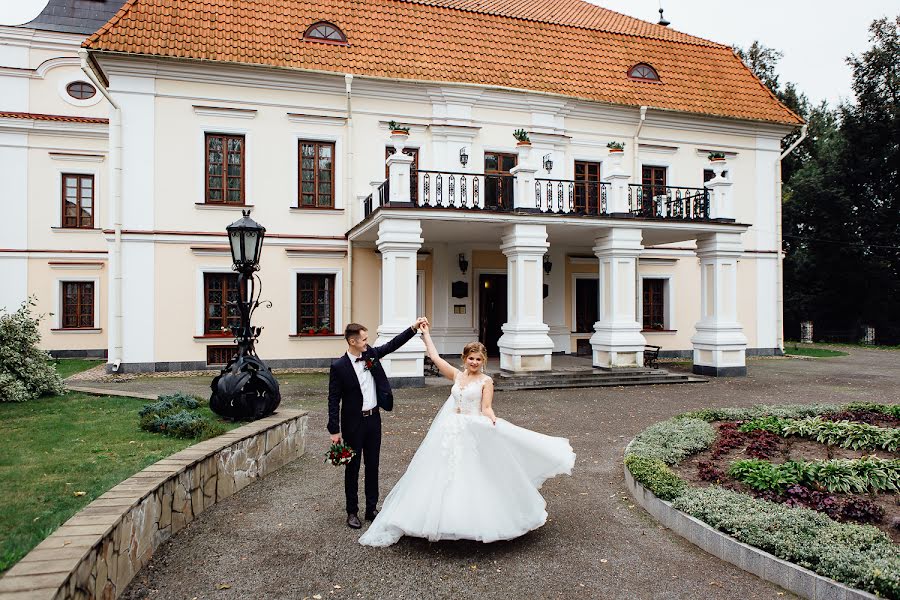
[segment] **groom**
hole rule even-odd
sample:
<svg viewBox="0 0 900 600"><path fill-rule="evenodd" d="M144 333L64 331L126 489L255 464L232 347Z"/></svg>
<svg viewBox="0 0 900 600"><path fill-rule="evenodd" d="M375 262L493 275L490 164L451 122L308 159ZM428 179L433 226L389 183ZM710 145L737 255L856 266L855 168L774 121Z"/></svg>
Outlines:
<svg viewBox="0 0 900 600"><path fill-rule="evenodd" d="M345 468L345 487L347 518L347 526L356 529L362 528L358 515L358 481L361 459L365 460L365 489L366 503L365 520L373 520L377 514L376 506L378 499L378 470L381 439L381 420L379 409L391 411L393 407L393 395L386 375L380 363L380 359L398 349L411 339L428 320L421 316L408 328L383 345L374 348L368 347L368 331L364 326L353 323L347 326L344 333L348 346L347 352L332 363L330 371L328 406L328 429L333 443L338 443L343 438L356 454Z"/></svg>

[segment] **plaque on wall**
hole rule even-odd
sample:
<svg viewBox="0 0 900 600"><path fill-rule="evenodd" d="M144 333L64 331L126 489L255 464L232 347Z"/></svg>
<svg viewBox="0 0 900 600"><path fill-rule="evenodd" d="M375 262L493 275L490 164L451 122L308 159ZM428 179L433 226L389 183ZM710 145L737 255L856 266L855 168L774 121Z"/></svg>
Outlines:
<svg viewBox="0 0 900 600"><path fill-rule="evenodd" d="M547 284L543 284L543 298L547 298L549 294L549 285Z"/></svg>
<svg viewBox="0 0 900 600"><path fill-rule="evenodd" d="M468 297L468 283L465 281L456 281L451 284L452 297L457 298L464 298Z"/></svg>

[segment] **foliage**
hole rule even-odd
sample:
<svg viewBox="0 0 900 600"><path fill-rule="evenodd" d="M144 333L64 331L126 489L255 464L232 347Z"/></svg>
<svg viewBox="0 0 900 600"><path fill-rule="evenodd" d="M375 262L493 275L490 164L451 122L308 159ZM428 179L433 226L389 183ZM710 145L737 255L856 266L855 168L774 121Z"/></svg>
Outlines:
<svg viewBox="0 0 900 600"><path fill-rule="evenodd" d="M841 507L840 518L865 523L875 523L879 522L883 519L885 512L883 508L870 500L863 498L857 498L853 497L846 500Z"/></svg>
<svg viewBox="0 0 900 600"><path fill-rule="evenodd" d="M522 142L531 142L528 134L525 130L520 128L513 132L513 136L517 141Z"/></svg>
<svg viewBox="0 0 900 600"><path fill-rule="evenodd" d="M848 421L864 423L871 425L876 425L882 421L888 421L894 424L900 424L900 419L890 414L874 410L862 409L844 410L834 413L829 413L821 415L822 419L835 422L844 421Z"/></svg>
<svg viewBox="0 0 900 600"><path fill-rule="evenodd" d="M834 357L847 356L849 353L823 348L819 348L793 344L795 345L786 345L784 351L786 355L804 356L818 358L829 358Z"/></svg>
<svg viewBox="0 0 900 600"><path fill-rule="evenodd" d="M748 434L749 441L746 448L746 453L750 456L756 458L770 458L780 451L781 443L781 438L776 435L766 431L756 431Z"/></svg>
<svg viewBox="0 0 900 600"><path fill-rule="evenodd" d="M629 444L625 451L626 455L634 454L642 457L658 459L667 464L674 464L690 455L708 448L715 438L715 431L709 423L698 419L680 418L682 419L671 419L654 424L643 431Z"/></svg>
<svg viewBox="0 0 900 600"><path fill-rule="evenodd" d="M838 405L817 404L807 405L761 405L745 408L723 408L705 409L681 414L675 418L695 418L710 422L719 421L743 421L765 416L773 416L785 418L798 418L818 415L827 412L836 412L843 408Z"/></svg>
<svg viewBox="0 0 900 600"><path fill-rule="evenodd" d="M640 456L636 454L631 454L625 457L625 465L636 480L660 498L664 500L671 500L679 496L687 487L686 483L672 471L668 467L663 461L657 458L651 458Z"/></svg>
<svg viewBox="0 0 900 600"><path fill-rule="evenodd" d="M736 422L724 422L719 425L717 437L712 449L712 458L719 458L730 450L742 446L745 442L746 434L740 431Z"/></svg>
<svg viewBox="0 0 900 600"><path fill-rule="evenodd" d="M856 450L863 449L882 449L895 452L900 446L900 428L885 428L867 424L847 421L830 421L817 416L794 420L768 416L752 419L742 424L739 430L748 432L760 430L783 436L794 435L815 440L820 443Z"/></svg>
<svg viewBox="0 0 900 600"><path fill-rule="evenodd" d="M726 473L717 467L713 463L706 461L700 461L698 464L698 476L701 480L718 484L724 482L726 478Z"/></svg>
<svg viewBox="0 0 900 600"><path fill-rule="evenodd" d="M410 127L401 125L397 122L391 119L388 124L388 128L393 132L404 132L408 134L410 130Z"/></svg>
<svg viewBox="0 0 900 600"><path fill-rule="evenodd" d="M819 513L803 508L791 508L718 487L688 489L672 502L674 507L743 542L856 588L888 597L900 597L900 550L886 534L871 526L838 523Z"/></svg>
<svg viewBox="0 0 900 600"><path fill-rule="evenodd" d="M781 491L793 484L826 490L835 493L865 493L871 491L900 491L900 460L885 460L872 456L868 456L858 459L838 459L806 462L800 461L790 461L780 464L775 464L764 460L752 459L735 461L729 468L729 475L758 491Z"/></svg>
<svg viewBox="0 0 900 600"><path fill-rule="evenodd" d="M803 507L827 514L829 517L837 519L841 516L841 505L835 496L797 484L791 484L781 492L769 491L758 493L757 497L774 502L779 502L791 507Z"/></svg>
<svg viewBox="0 0 900 600"><path fill-rule="evenodd" d="M624 150L625 145L623 142L611 141L607 143L607 148L611 150Z"/></svg>
<svg viewBox="0 0 900 600"><path fill-rule="evenodd" d="M155 433L162 433L173 437L207 439L224 433L226 427L220 422L196 412L201 404L194 398L180 392L165 396L160 396L157 402L145 405L139 412L141 429Z"/></svg>
<svg viewBox="0 0 900 600"><path fill-rule="evenodd" d="M882 404L874 403L858 402L849 404L844 407L844 410L851 411L869 411L878 412L897 419L900 419L900 404Z"/></svg>
<svg viewBox="0 0 900 600"><path fill-rule="evenodd" d="M716 160L721 160L725 159L725 154L722 152L710 152L707 157L709 161Z"/></svg>
<svg viewBox="0 0 900 600"><path fill-rule="evenodd" d="M14 312L8 313L4 308L0 308L0 402L23 402L47 395L62 394L64 390L62 379L56 370L49 354L39 349L40 336L39 325L44 315L34 315L31 310L35 305L35 299L29 298Z"/></svg>

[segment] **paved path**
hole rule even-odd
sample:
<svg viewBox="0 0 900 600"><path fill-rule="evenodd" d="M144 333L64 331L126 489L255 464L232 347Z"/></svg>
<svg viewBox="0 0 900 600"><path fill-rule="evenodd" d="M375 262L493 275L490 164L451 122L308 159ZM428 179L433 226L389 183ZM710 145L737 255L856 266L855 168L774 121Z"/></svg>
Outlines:
<svg viewBox="0 0 900 600"><path fill-rule="evenodd" d="M704 407L774 403L842 402L862 400L900 402L900 353L853 349L850 357L823 360L753 359L748 378L714 379L707 384L540 391L497 395L496 413L521 426L569 438L578 455L574 476L547 481L542 491L547 500L550 520L544 527L516 540L486 545L467 541L434 543L406 538L388 549L363 548L344 524L342 470L321 463L327 440L321 390L292 400L313 411L307 455L208 511L159 550L150 565L138 574L122 598L184 599L331 598L522 598L723 599L790 598L791 594L716 559L658 525L647 513L632 504L623 483L621 456L625 444L644 427L678 413ZM431 418L448 393L448 387L398 391L395 412L384 420L385 435L382 456L382 496L396 482L428 427Z"/></svg>

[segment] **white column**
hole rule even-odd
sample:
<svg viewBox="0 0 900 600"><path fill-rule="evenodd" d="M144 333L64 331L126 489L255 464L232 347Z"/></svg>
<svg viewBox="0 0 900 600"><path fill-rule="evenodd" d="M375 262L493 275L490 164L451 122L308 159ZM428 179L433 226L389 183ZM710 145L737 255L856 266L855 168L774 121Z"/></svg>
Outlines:
<svg viewBox="0 0 900 600"><path fill-rule="evenodd" d="M391 138L395 151L386 160L389 172L389 200L392 205L400 204L400 205L411 203L410 188L411 165L414 158L402 152L409 136L405 134L392 134Z"/></svg>
<svg viewBox="0 0 900 600"><path fill-rule="evenodd" d="M642 233L641 229L613 228L595 240L594 252L599 262L599 320L595 324L591 342L594 366L604 368L642 366L645 340L641 332L641 326L637 321L636 307L637 289L637 261L642 249Z"/></svg>
<svg viewBox="0 0 900 600"><path fill-rule="evenodd" d="M735 214L732 196L732 182L730 178L724 178L725 161L711 161L711 166L715 173L715 177L704 185L710 190L710 218L733 221L735 218Z"/></svg>
<svg viewBox="0 0 900 600"><path fill-rule="evenodd" d="M622 167L623 152L610 152L608 156L607 164L604 165L606 172L601 180L609 186L607 205L607 213L615 215L622 215L630 213L630 208L628 200L628 183L630 176Z"/></svg>
<svg viewBox="0 0 900 600"><path fill-rule="evenodd" d="M382 258L381 289L381 322L377 330L376 346L382 345L412 325L416 318L416 287L417 253L422 243L420 222L416 220L389 219L381 222L376 244ZM422 377L425 346L420 337L416 336L401 348L383 359L382 364L388 377L399 378Z"/></svg>
<svg viewBox="0 0 900 600"><path fill-rule="evenodd" d="M28 237L28 138L27 134L5 133L0 136L0 163L4 181L4 215L0 223L0 245L5 248L18 250L22 252L0 254L0 270L3 274L4 284L0 290L0 307L12 312L18 309L28 296L29 291L28 278L28 259L25 251L29 248ZM32 293L49 294L50 290L32 290ZM54 307L53 311L58 311L59 307ZM27 79L21 79L27 83Z"/></svg>
<svg viewBox="0 0 900 600"><path fill-rule="evenodd" d="M552 265L550 274L544 274L544 281L548 286L548 295L544 300L544 319L549 327L549 334L554 343L554 352L571 353L571 330L565 320L566 298L566 248L558 244L550 246L549 257Z"/></svg>
<svg viewBox="0 0 900 600"><path fill-rule="evenodd" d="M502 238L501 249L508 259L508 321L502 327L503 333L498 342L501 358L501 369L514 372L547 371L551 369L552 341L548 334L549 328L543 321L543 301L542 297L543 279L543 257L548 247L546 227L542 225L515 224L507 227Z"/></svg>
<svg viewBox="0 0 900 600"><path fill-rule="evenodd" d="M701 275L701 319L696 325L696 334L692 337L693 349L693 372L699 374L721 376L741 376L746 374L745 355L747 340L737 319L737 261L743 249L739 233L715 233L697 239L697 254L700 261Z"/></svg>
<svg viewBox="0 0 900 600"><path fill-rule="evenodd" d="M535 174L538 169L534 166L532 158L532 148L530 144L526 144L517 146L518 158L517 165L510 170L510 173L515 176L514 185L514 208L518 210L532 211L537 210L537 200L534 186Z"/></svg>

